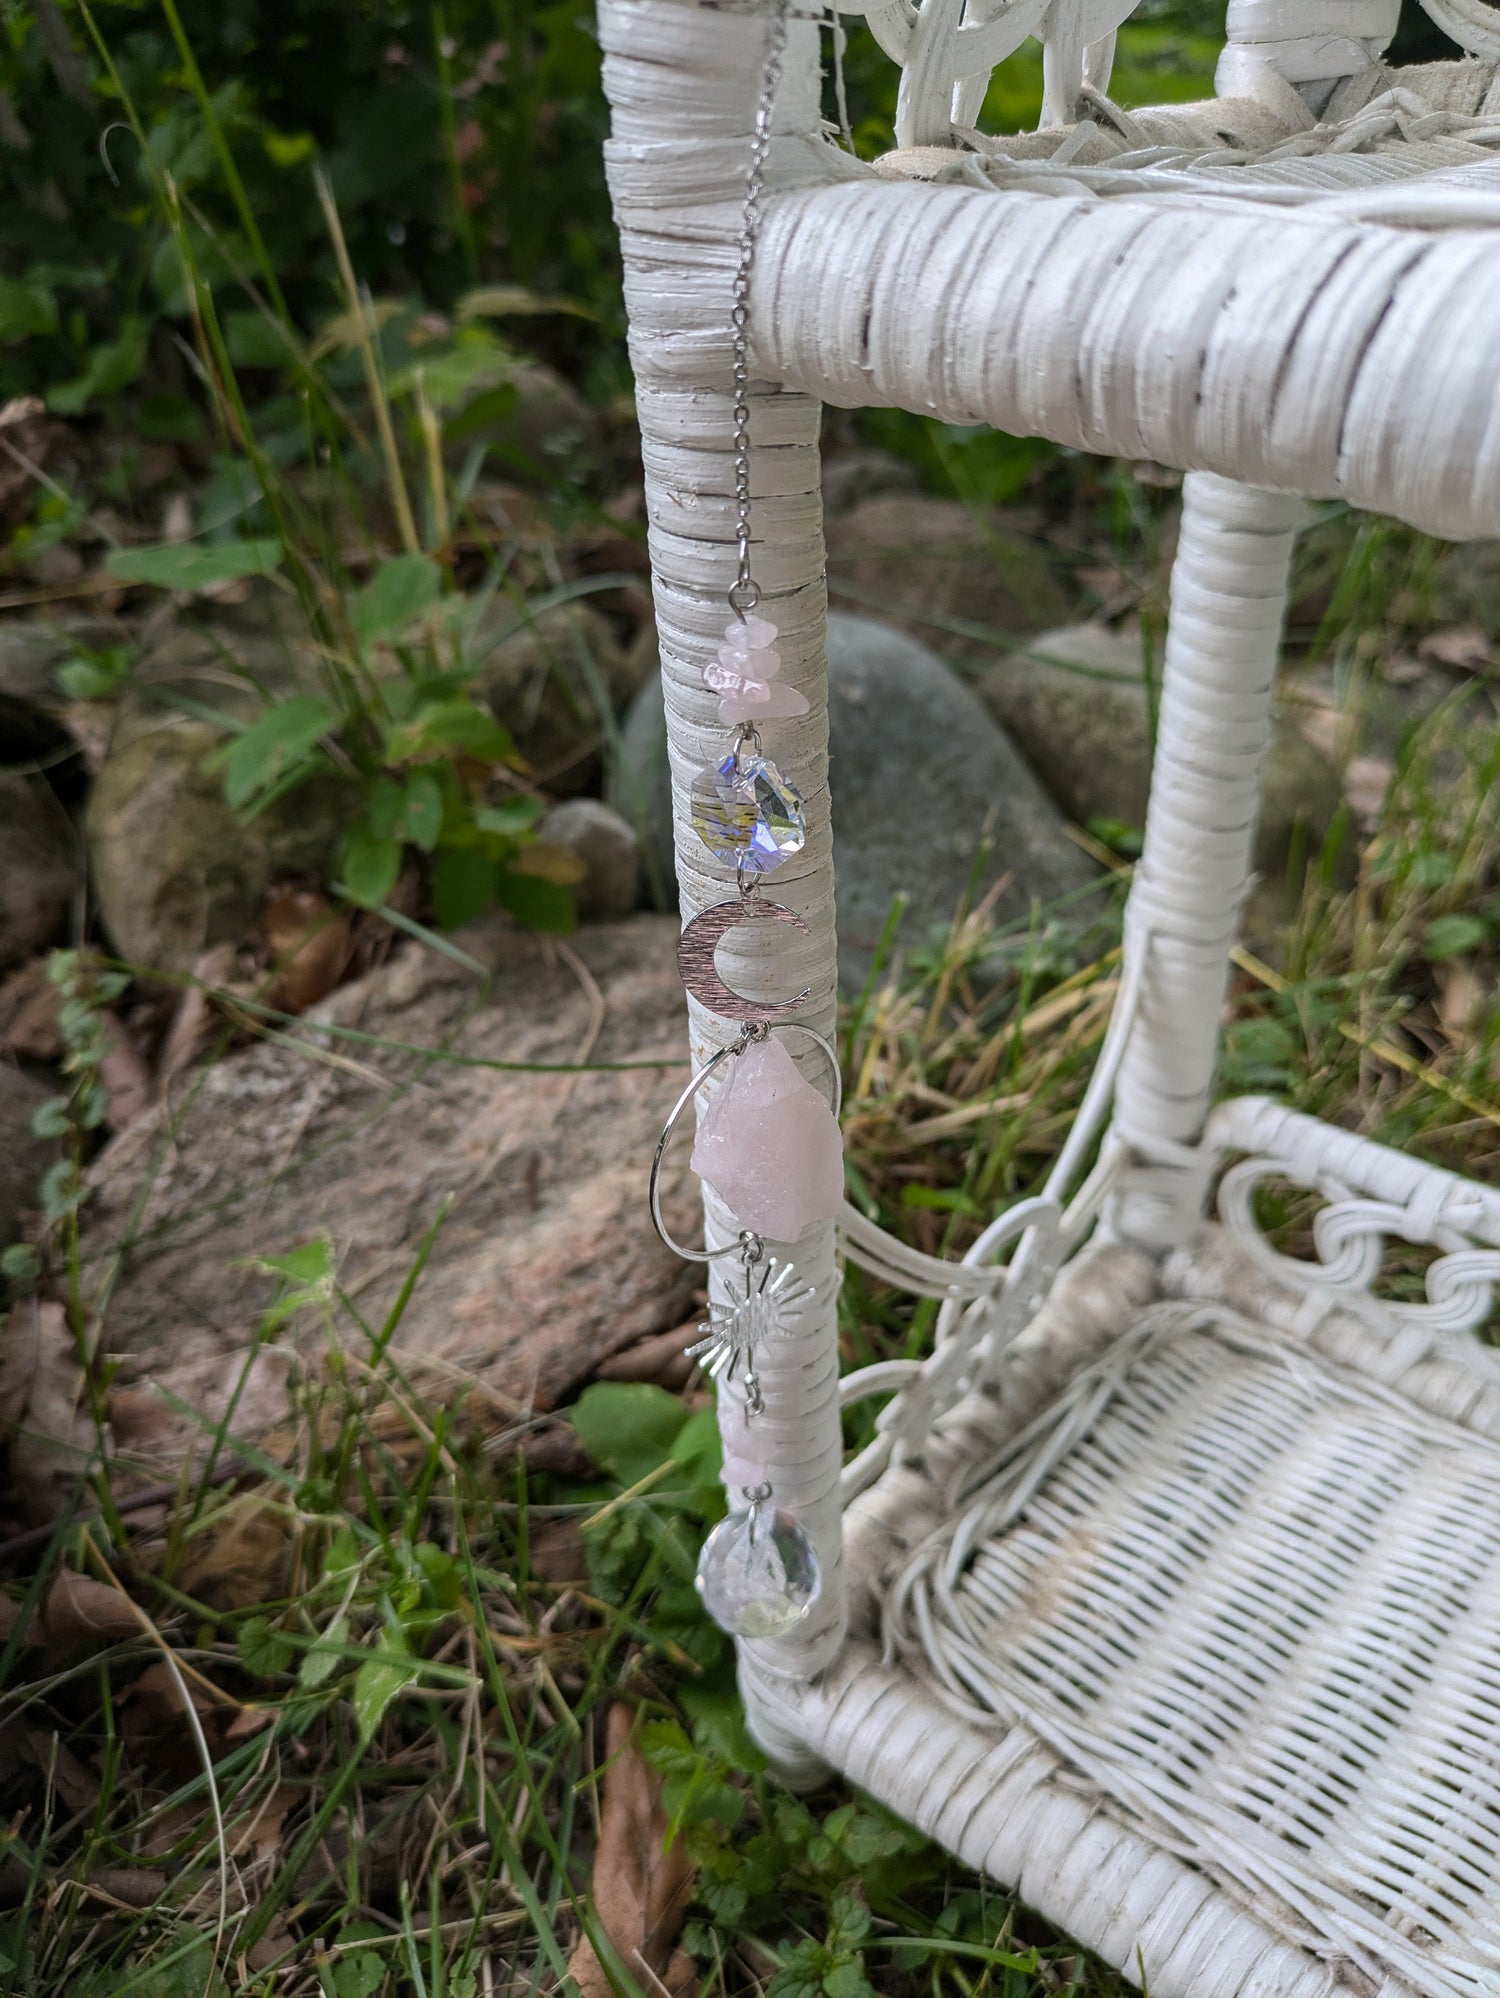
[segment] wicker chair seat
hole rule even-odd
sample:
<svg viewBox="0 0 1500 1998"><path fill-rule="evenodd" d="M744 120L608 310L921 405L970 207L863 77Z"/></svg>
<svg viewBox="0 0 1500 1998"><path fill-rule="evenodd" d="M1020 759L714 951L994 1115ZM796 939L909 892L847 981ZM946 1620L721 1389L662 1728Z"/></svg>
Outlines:
<svg viewBox="0 0 1500 1998"><path fill-rule="evenodd" d="M1160 1848L1184 1850L1290 1939L1379 1983L1391 1975L1433 1998L1493 1992L1500 1977L1500 1814L1493 1786L1500 1763L1500 1450L1494 1438L1431 1414L1363 1372L1223 1305L1173 1301L1136 1313L1105 1354L1011 1444L957 1516L919 1550L898 1581L888 1613L891 1636L953 1708L982 1727L1021 1723L1117 1803ZM1379 1334L1365 1332L1368 1362L1383 1359Z"/></svg>

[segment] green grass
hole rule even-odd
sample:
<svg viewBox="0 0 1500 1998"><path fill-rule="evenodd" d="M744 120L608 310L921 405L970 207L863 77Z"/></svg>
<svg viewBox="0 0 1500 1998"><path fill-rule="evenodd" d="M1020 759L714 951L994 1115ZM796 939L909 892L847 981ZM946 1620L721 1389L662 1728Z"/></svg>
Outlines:
<svg viewBox="0 0 1500 1998"><path fill-rule="evenodd" d="M722 1511L712 1419L657 1387L593 1386L573 1416L597 1474L528 1469L542 1422L473 1386L434 1406L401 1367L398 1318L367 1324L320 1241L266 1264L262 1342L294 1341L311 1356L288 1432L251 1457L209 1429L180 1488L135 1505L104 1450L108 1292L78 1260L78 1206L103 1110L101 1014L132 970L80 955L58 963L68 1002L65 1094L48 1113L73 1150L45 1190L42 1238L6 1255L6 1279L62 1304L92 1461L61 1524L6 1544L0 1680L0 1990L49 1998L475 1998L559 1990L589 1912L608 1710L625 1700L699 1882L684 1934L701 1993L779 1998L1113 1998L1125 1987L1014 1903L842 1788L795 1800L772 1784L742 1730L726 1643L699 1612L690 1581L699 1541ZM144 590L268 571L320 649L319 708L225 720L225 779L248 812L316 769L350 779L362 833L341 854L336 878L359 903L381 905L403 865L427 871L419 919L387 908L389 925L422 931L500 894L524 848L529 775L466 707L474 659L465 612L505 598L522 624L544 605L631 579L584 572L588 536L633 533L606 506L630 453L569 468L441 453L467 375L524 352L460 306L478 280L564 289L585 314L528 312L522 328L604 401L619 389L618 304L593 163L532 214L500 214L537 125L559 158L582 159L603 121L571 10L505 4L433 15L432 211L413 267L450 316L435 335L416 282L396 297L370 202L354 197L357 131L318 132L337 199L319 204L286 99L223 99L224 75L129 44L103 97L138 123L129 243L109 235L111 309L66 310L74 281L54 274L14 324L14 386L93 380L79 405L131 434L190 416L214 494L186 548L122 549L114 576ZM1329 511L1302 546L1290 656L1348 720L1340 752L1387 755L1393 782L1381 823L1342 854L1311 855L1272 963L1240 956L1226 1025L1225 1087L1277 1090L1300 1107L1487 1179L1499 1173L1500 727L1485 674L1384 739L1385 667L1446 616L1444 559L1417 536ZM842 1022L853 1196L886 1226L930 1253L959 1254L991 1213L1038 1188L1076 1109L1114 994L1120 887L1001 935L977 909L888 968ZM1080 559L1113 564L1149 638L1161 632L1171 496L1033 446L893 421L878 430L939 488L978 508L1015 503ZM522 85L490 119L497 185L469 210L450 30L468 64L491 32L524 50ZM933 1312L850 1271L840 1321L844 1367L927 1350ZM1199 93L1209 67L1198 16L1144 26L1115 81L1124 102ZM64 1569L116 1594L109 1641L23 1632ZM79 532L100 494L84 479L16 533L12 557ZM198 367L170 390L146 371L145 319L183 335ZM1018 123L1040 92L1026 57L996 84L990 116ZM97 655L71 662L79 698L118 694L130 662ZM482 480L497 470L532 496L524 529L484 510ZM336 1053L461 1060L344 1029ZM1309 1203L1287 1195L1265 1212L1286 1245L1306 1245ZM466 901L435 886L443 853L479 854ZM872 145L891 108L888 74L855 106ZM238 994L234 1018L279 1032L294 1016ZM1409 1295L1422 1257L1393 1253L1387 1281ZM638 1964L613 1964L622 1993L657 1990ZM197 46L188 9L152 31ZM123 302L128 353L102 333Z"/></svg>

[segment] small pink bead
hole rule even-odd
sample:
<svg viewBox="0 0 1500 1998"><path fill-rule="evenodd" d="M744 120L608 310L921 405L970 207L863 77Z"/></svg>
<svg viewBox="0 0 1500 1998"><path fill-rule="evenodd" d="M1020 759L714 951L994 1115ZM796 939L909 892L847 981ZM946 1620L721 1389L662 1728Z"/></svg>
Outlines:
<svg viewBox="0 0 1500 1998"><path fill-rule="evenodd" d="M742 619L736 618L724 628L724 639L735 649L761 649L773 645L778 635L777 625L764 618L750 615Z"/></svg>
<svg viewBox="0 0 1500 1998"><path fill-rule="evenodd" d="M744 676L768 681L779 674L782 656L773 649L740 650L726 644L720 647L717 658L723 666Z"/></svg>
<svg viewBox="0 0 1500 1998"><path fill-rule="evenodd" d="M809 712L809 702L800 692L779 682L745 681L736 689L725 690L718 704L718 718L725 722L752 721L800 716Z"/></svg>

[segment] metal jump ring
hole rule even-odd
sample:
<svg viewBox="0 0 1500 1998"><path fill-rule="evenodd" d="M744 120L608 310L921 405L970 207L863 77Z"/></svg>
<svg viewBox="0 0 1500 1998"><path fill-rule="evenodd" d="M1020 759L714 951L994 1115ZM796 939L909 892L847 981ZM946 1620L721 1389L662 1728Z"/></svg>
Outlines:
<svg viewBox="0 0 1500 1998"><path fill-rule="evenodd" d="M798 1021L770 1022L746 1022L737 1040L718 1050L688 1082L669 1113L654 1150L649 1179L649 1208L655 1232L666 1247L684 1261L707 1263L723 1256L742 1253L749 1230L717 1249L684 1247L670 1235L661 1212L660 1176L666 1150L678 1122L705 1082L723 1063L773 1033L800 1033L813 1042L827 1060L833 1083L831 1109L836 1120L841 1110L842 1078L837 1054L829 1041L817 1031Z"/></svg>

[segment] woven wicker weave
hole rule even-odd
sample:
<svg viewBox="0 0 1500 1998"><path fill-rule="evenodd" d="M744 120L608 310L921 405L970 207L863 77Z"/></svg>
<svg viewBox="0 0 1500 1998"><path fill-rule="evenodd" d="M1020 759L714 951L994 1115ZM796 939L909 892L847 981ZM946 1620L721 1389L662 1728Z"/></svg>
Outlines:
<svg viewBox="0 0 1500 1998"><path fill-rule="evenodd" d="M869 24L904 72L895 155L864 168L822 134L816 20L793 9L751 305L755 568L809 715L777 727L775 755L809 802L808 847L777 874L777 897L805 919L773 970L782 990L810 986L809 1025L833 1021L834 947L818 462L819 403L895 406L1182 468L1186 477L1145 849L1132 886L1116 1014L1076 1126L1042 1194L1000 1215L961 1265L942 1265L886 1239L852 1211L794 1245L816 1295L762 1364L773 1485L817 1541L826 1589L794 1637L740 1648L750 1723L791 1782L836 1766L1166 1998L1475 1998L1500 1992L1500 1364L1475 1339L1500 1277L1500 1196L1259 1100L1213 1103L1217 1024L1249 859L1293 543L1305 498L1340 497L1458 539L1500 531L1500 16L1482 0L1424 0L1469 56L1412 73L1385 67L1395 0L1232 0L1214 103L1123 114L1105 94L1123 0L867 0ZM608 164L624 248L686 918L733 890L686 827L685 787L719 737L701 670L717 641L734 558L727 300L767 18L756 4L602 0L601 20L614 122ZM838 1381L833 1276L838 1253L941 1303L933 1356ZM1048 130L998 142L972 132L990 70L1032 33L1044 40ZM1259 1235L1253 1194L1274 1177L1319 1196L1314 1262L1290 1262ZM1388 1241L1429 1246L1425 1298L1390 1302L1378 1281ZM842 1465L840 1406L894 1389L869 1451ZM732 931L723 967L741 991L768 994L773 967ZM692 1008L697 1059L723 1045L726 1024ZM735 1219L709 1198L710 1240L732 1240ZM731 1445L742 1417L731 1393L720 1412Z"/></svg>

